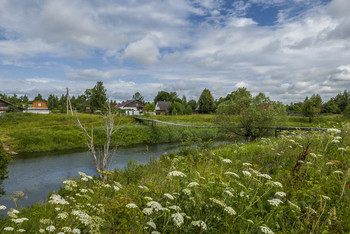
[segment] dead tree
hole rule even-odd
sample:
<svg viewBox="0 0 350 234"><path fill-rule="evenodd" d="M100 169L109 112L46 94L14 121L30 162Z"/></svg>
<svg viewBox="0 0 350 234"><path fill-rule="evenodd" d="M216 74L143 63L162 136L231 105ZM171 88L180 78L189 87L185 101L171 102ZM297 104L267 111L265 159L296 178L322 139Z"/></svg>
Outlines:
<svg viewBox="0 0 350 234"><path fill-rule="evenodd" d="M114 117L111 111L110 104L108 101L108 112L106 116L105 117L105 123L106 139L105 143L103 147L103 152L97 152L94 144L93 133L94 135L93 125L91 125L91 133L89 134L85 127L81 123L76 112L76 116L79 127L82 129L87 139L86 143L93 156L96 169L100 177L103 181L107 181L107 174L109 170L108 164L109 160L109 159L114 151L112 153L111 146L111 139L113 135L117 132L119 128L115 126L114 121ZM113 149L116 150L116 148Z"/></svg>

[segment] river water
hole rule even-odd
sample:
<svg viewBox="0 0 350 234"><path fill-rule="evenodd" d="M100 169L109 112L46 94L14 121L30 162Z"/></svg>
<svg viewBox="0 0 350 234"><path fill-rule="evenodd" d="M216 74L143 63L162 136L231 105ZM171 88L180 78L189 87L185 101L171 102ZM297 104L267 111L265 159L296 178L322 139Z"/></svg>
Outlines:
<svg viewBox="0 0 350 234"><path fill-rule="evenodd" d="M46 201L49 192L53 191L57 192L63 181L69 178L73 178L78 176L78 172L80 171L92 176L97 174L95 168L93 158L90 152L72 152L68 153L58 152L51 152L43 154L16 155L8 167L8 179L4 180L3 184L6 194L0 198L0 205L4 205L9 208L14 207L14 203L10 198L11 194L16 191L23 191L28 198L20 201L20 207L24 207L29 206L40 201ZM141 145L125 148L119 148L113 156L110 169L120 169L124 168L129 160L134 159L140 164L145 164L149 162L151 158L158 159L162 154L177 151L180 145L178 143L168 144Z"/></svg>

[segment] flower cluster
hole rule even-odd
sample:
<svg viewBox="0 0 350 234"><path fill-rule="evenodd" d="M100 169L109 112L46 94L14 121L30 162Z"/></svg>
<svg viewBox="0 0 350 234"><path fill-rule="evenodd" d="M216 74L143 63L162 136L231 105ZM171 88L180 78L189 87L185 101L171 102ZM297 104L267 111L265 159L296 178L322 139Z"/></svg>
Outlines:
<svg viewBox="0 0 350 234"><path fill-rule="evenodd" d="M174 213L176 214L172 214L171 217L172 217L174 222L177 227L179 227L184 223L184 219L182 215L179 213Z"/></svg>
<svg viewBox="0 0 350 234"><path fill-rule="evenodd" d="M168 173L168 177L187 177L186 174L182 173L184 172L177 171L173 171Z"/></svg>
<svg viewBox="0 0 350 234"><path fill-rule="evenodd" d="M205 222L201 220L197 220L199 221L193 221L192 220L191 225L199 227L203 230L207 230L207 226Z"/></svg>

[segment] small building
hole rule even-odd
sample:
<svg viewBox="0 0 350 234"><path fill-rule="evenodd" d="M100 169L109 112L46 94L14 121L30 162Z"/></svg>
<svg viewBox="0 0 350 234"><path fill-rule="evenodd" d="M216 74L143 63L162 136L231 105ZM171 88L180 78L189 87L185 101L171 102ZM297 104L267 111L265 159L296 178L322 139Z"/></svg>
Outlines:
<svg viewBox="0 0 350 234"><path fill-rule="evenodd" d="M44 114L48 114L51 112L48 109L48 108L45 102L41 101L35 101L32 105L32 106L28 108L25 112L30 113Z"/></svg>
<svg viewBox="0 0 350 234"><path fill-rule="evenodd" d="M2 114L6 112L7 112L8 108L13 107L13 108L18 110L19 111L23 111L23 108L21 107L19 107L13 104L8 102L1 99L0 100L0 114Z"/></svg>
<svg viewBox="0 0 350 234"><path fill-rule="evenodd" d="M171 102L165 101L158 101L156 104L155 111L154 111L156 115L163 115L167 114L171 112Z"/></svg>
<svg viewBox="0 0 350 234"><path fill-rule="evenodd" d="M125 114L128 115L142 115L143 113L143 109L145 105L141 101L137 100L128 100L118 105L114 106L117 109L125 111Z"/></svg>

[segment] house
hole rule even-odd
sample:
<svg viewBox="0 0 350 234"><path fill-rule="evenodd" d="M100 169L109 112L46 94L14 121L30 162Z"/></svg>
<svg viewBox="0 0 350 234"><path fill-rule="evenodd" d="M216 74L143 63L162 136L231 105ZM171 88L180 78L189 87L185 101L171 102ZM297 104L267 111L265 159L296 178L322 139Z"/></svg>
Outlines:
<svg viewBox="0 0 350 234"><path fill-rule="evenodd" d="M18 110L19 111L23 111L23 108L17 106L13 104L8 102L1 99L0 100L0 114L6 113L5 112L9 109L7 108L12 107Z"/></svg>
<svg viewBox="0 0 350 234"><path fill-rule="evenodd" d="M143 109L145 105L141 101L137 100L128 100L118 105L114 106L117 109L125 111L125 114L128 115L142 115L143 113Z"/></svg>
<svg viewBox="0 0 350 234"><path fill-rule="evenodd" d="M158 115L164 115L170 113L171 109L171 102L163 101L158 101L155 108L155 114Z"/></svg>
<svg viewBox="0 0 350 234"><path fill-rule="evenodd" d="M25 112L30 113L44 114L48 114L51 112L48 109L48 108L45 102L41 101L35 101L32 105L32 106L28 108Z"/></svg>

